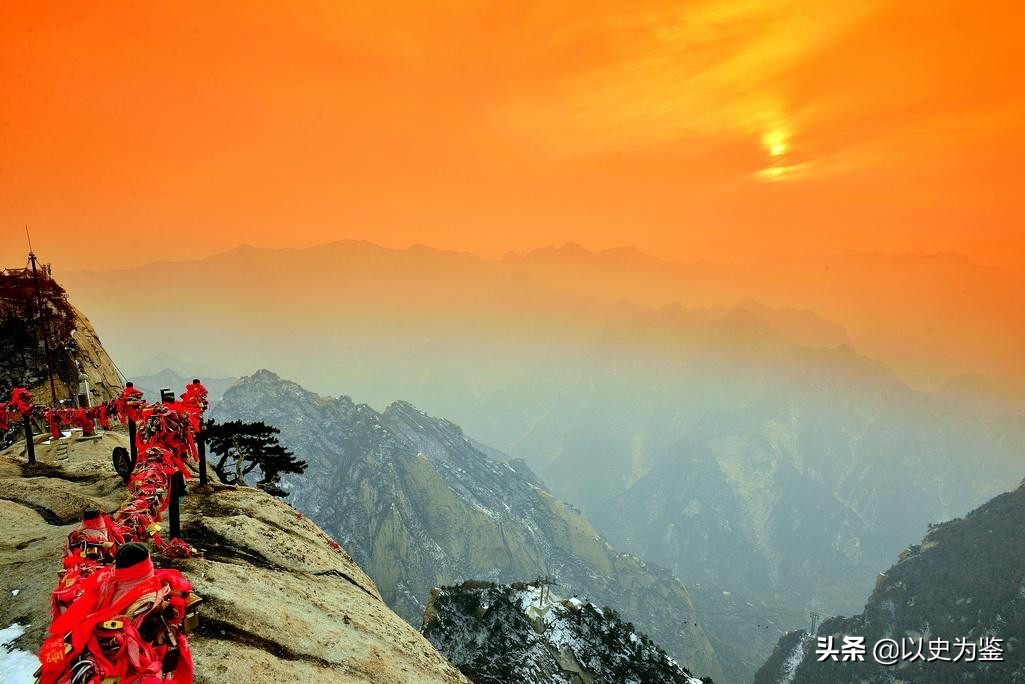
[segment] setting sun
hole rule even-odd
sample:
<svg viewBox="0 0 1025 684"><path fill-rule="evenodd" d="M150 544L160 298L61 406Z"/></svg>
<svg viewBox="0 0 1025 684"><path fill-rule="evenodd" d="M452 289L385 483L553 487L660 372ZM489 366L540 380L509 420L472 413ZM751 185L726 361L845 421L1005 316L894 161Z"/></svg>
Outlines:
<svg viewBox="0 0 1025 684"><path fill-rule="evenodd" d="M787 142L787 134L780 130L775 130L764 135L762 141L770 156L777 157L784 155L789 149Z"/></svg>
<svg viewBox="0 0 1025 684"><path fill-rule="evenodd" d="M716 684L854 684L892 681L1025 682L1025 480L1025 201L1025 1L599 0L159 1L0 1L0 482L0 680L9 684L84 682L551 684L569 681Z"/></svg>

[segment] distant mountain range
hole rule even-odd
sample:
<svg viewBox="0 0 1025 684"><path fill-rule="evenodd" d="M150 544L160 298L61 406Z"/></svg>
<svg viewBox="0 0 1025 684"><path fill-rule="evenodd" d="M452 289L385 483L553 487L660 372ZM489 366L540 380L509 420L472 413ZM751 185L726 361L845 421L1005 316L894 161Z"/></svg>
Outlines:
<svg viewBox="0 0 1025 684"><path fill-rule="evenodd" d="M803 623L807 611L848 612L859 607L876 573L931 524L962 514L1022 478L1025 443L1012 413L1002 422L983 419L944 398L913 391L884 366L847 347L811 349L793 346L753 315L736 314L711 325L664 319L636 320L607 337L607 347L647 345L639 360L585 373L572 368L553 371L547 384L527 386L510 403L535 395L540 416L532 430L508 451L524 458L558 495L576 503L617 546L670 568L688 583L696 600L705 585L736 593L757 606L776 606L778 619L791 626Z"/></svg>
<svg viewBox="0 0 1025 684"><path fill-rule="evenodd" d="M137 377L154 375L169 370L181 376L198 377L202 379L213 378L224 378L229 377L230 373L200 362L188 361L166 352L160 352L128 371L130 377Z"/></svg>
<svg viewBox="0 0 1025 684"><path fill-rule="evenodd" d="M352 358L352 365L368 364L367 373L380 369L363 346L383 343L398 356L422 345L472 342L489 331L517 344L557 344L590 338L624 308L678 305L697 310L754 305L766 309L754 312L799 344L835 346L843 333L859 351L889 364L916 387L935 387L953 375L978 372L995 379L1020 407L1025 400L1025 372L1017 361L1025 340L1025 275L984 267L956 254L851 254L731 264L663 261L631 249L592 251L573 244L493 260L420 246L402 250L386 249L365 242L343 241L304 249L261 249L245 246L197 261L159 262L126 271L61 273L76 300L112 339L126 341L112 352L130 365L146 361L128 340L143 337L158 350L186 349L180 342L197 330L211 331L203 355L236 376L269 364L324 392L333 380L350 386L361 377L356 368L317 370L287 358L280 348L320 350ZM147 293L169 281L201 284L202 295L163 299L159 307L127 304L118 286L127 279ZM812 344L801 321L786 321L796 312L828 321L833 330ZM391 336L407 334L412 344L406 349ZM247 340L244 350L227 344L228 340ZM774 321L766 311L783 311Z"/></svg>
<svg viewBox="0 0 1025 684"><path fill-rule="evenodd" d="M198 376L209 392L208 399L211 405L219 401L227 389L236 382L238 378L226 377L213 377L199 373L190 373L182 374L167 367L160 371L149 375L130 375L129 380L133 382L135 387L144 392L147 401L159 401L161 388L169 388L173 390L176 397L180 395L183 388Z"/></svg>

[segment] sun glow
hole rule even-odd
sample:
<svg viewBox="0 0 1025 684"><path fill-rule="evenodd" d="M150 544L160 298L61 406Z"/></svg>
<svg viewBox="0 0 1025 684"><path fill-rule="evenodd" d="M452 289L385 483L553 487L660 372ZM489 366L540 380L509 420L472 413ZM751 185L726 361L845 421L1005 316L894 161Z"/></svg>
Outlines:
<svg viewBox="0 0 1025 684"><path fill-rule="evenodd" d="M763 135L762 142L771 157L778 157L783 155L789 150L789 146L787 142L787 134L783 131L779 130L775 130Z"/></svg>

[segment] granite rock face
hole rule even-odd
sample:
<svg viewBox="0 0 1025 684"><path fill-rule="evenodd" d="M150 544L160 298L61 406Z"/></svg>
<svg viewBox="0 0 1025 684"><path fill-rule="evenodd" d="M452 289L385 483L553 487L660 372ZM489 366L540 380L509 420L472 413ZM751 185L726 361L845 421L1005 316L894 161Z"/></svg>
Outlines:
<svg viewBox="0 0 1025 684"><path fill-rule="evenodd" d="M374 582L309 519L258 489L215 486L204 489L193 482L182 508L182 530L188 540L205 552L205 557L172 561L156 557L157 565L180 568L204 599L201 626L191 640L198 683L365 682L402 684L413 681L458 684L468 681L419 634L385 605ZM26 629L11 645L21 652L36 653L49 624L49 594L55 585L65 539L87 504L114 511L126 493L109 461L112 447L128 445L124 434L109 431L97 440L68 439L37 447L38 466L30 469L23 460L24 443L18 443L0 454L0 554L0 629L17 623Z"/></svg>
<svg viewBox="0 0 1025 684"><path fill-rule="evenodd" d="M49 403L54 391L58 400L70 401L74 405L83 377L87 380L91 404L100 403L117 397L123 389L123 382L119 372L101 343L94 327L85 315L71 304L63 287L52 278L45 267L40 269L38 301L42 308L42 317L37 311L36 287L30 273L18 271L5 272L0 278L0 397L5 401L14 387L25 386L42 402ZM51 389L43 337L50 348L49 365L54 381Z"/></svg>

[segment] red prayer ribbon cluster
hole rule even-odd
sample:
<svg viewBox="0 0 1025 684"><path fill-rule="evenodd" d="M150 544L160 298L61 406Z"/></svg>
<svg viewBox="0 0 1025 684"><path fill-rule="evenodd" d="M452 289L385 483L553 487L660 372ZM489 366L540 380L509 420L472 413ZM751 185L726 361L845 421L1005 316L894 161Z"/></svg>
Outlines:
<svg viewBox="0 0 1025 684"><path fill-rule="evenodd" d="M206 388L200 383L190 383L177 403L147 404L139 390L129 387L115 400L89 408L55 409L33 405L31 393L23 388L14 389L10 402L0 402L0 430L8 430L13 422L31 416L45 420L54 439L61 438L60 426L81 427L84 436L93 435L97 421L106 429L115 416L125 425L130 419L137 423L136 446L139 457L128 484L130 500L110 516L102 515L95 521L89 521L69 536L62 577L52 596L54 619L50 636L39 655L43 665L43 684L61 682L68 673L69 660L95 640L96 614L105 614L115 607L101 605L100 599L122 572L109 567L120 545L131 541L152 542L167 557L193 556L197 551L181 539L164 539L160 533L160 522L169 505L172 479L178 473L189 478L188 461L197 457L195 434L200 430L202 416L208 405ZM153 676L138 681L166 681L165 674L184 684L192 681L192 666L184 634L174 674L162 672L160 645L136 643L124 653L148 654L149 663L100 662L107 675L150 668ZM160 570L152 589L168 592L169 600L181 602L191 586L176 570ZM107 542L87 553L90 528Z"/></svg>

